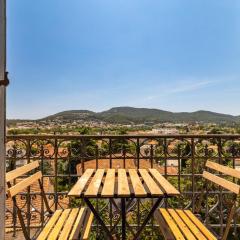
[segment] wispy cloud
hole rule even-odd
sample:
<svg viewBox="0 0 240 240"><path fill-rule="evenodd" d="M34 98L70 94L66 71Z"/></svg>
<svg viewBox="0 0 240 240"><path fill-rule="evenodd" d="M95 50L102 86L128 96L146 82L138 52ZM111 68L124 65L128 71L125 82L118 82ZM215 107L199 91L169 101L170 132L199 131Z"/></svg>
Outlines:
<svg viewBox="0 0 240 240"><path fill-rule="evenodd" d="M213 81L207 80L209 81L205 81L190 83L184 82L180 85L175 88L169 90L168 92L169 94L176 93L181 93L195 91L206 87L214 83L216 83L216 81L211 80Z"/></svg>
<svg viewBox="0 0 240 240"><path fill-rule="evenodd" d="M167 83L163 86L155 86L155 87L153 91L155 93L147 95L145 98L141 99L146 102L150 102L157 99L175 94L182 93L192 92L205 88L209 87L218 83L223 80L209 79L204 79L200 80L194 79L189 79L185 80L180 80L176 82L173 85L172 83L170 84ZM157 91L157 95L156 93Z"/></svg>

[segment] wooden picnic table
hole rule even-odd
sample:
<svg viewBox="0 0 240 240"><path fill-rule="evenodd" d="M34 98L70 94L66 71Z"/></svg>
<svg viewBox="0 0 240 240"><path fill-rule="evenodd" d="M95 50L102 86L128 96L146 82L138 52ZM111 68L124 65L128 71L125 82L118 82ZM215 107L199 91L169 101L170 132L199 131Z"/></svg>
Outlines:
<svg viewBox="0 0 240 240"><path fill-rule="evenodd" d="M104 231L110 239L113 239L112 234L113 228L109 230L102 219L99 213L91 203L90 199L98 198L109 199L121 213L122 223L122 239L126 239L126 225L129 229L128 223L126 221L127 209L129 206L129 201L126 206L126 199L147 198L152 198L156 199L147 216L138 230L134 235L134 239L137 239L148 222L163 199L176 196L180 194L178 190L159 173L157 169L86 169L86 170L71 190L68 195L82 198L91 210ZM121 199L121 208L118 207L114 200L117 198Z"/></svg>

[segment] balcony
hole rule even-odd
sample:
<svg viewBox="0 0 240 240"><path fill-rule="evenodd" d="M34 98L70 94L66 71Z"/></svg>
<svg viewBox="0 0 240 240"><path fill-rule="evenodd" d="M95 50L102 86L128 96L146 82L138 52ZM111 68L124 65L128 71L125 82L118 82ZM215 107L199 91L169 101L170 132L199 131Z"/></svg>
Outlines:
<svg viewBox="0 0 240 240"><path fill-rule="evenodd" d="M127 135L119 136L89 136L85 135L75 136L50 135L42 136L17 136L7 136L6 151L7 171L11 170L30 162L39 160L42 172L45 191L52 211L62 208L81 206L83 202L79 199L69 198L67 194L73 185L86 168L137 168L156 168L181 192L181 196L177 198L166 199L162 201L161 206L175 207L189 209L195 209L203 185L202 174L206 160L210 160L236 168L240 168L240 135L191 135L131 136ZM226 224L227 212L231 198L231 193L222 190L215 186L208 186L204 203L199 213L204 223L219 236L222 236ZM44 225L46 210L38 187L34 185L16 198L23 211L28 232L34 237ZM16 210L13 206L10 199L6 199L6 231L7 239L21 238L21 228L17 217ZM153 204L153 200L134 200L131 206L131 213L129 222L133 230L138 229L148 207ZM111 201L99 199L95 204L109 226L113 226L117 217L115 209ZM162 239L156 222L152 219L143 232L142 239ZM240 228L240 220L236 217L231 227L230 239L238 235ZM94 220L92 235L93 239L103 239L100 226ZM127 231L127 236L131 238L131 231ZM120 226L120 222L116 229L116 235Z"/></svg>

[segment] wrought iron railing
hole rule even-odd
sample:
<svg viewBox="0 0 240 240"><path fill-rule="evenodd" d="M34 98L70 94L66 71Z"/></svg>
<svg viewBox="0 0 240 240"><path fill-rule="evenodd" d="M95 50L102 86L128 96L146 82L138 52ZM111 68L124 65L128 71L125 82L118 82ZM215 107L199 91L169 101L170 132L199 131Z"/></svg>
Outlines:
<svg viewBox="0 0 240 240"><path fill-rule="evenodd" d="M240 167L240 135L186 135L132 136L127 135L119 136L89 136L85 135L73 136L51 135L37 136L29 135L23 136L17 135L15 136L7 136L6 148L7 164L7 171L32 161L39 160L43 176L45 190L53 210L82 204L81 200L69 199L67 194L71 187L86 168L158 168L163 175L178 188L181 193L180 197L163 201L161 205L194 209L203 184L202 173L206 160L210 160L235 167ZM220 235L223 231L227 213L228 203L231 194L211 186L206 193L205 203L200 212L203 221ZM25 215L26 224L29 232L42 227L46 218L44 205L38 190L34 185L18 197L18 201L21 201L22 209ZM130 225L137 230L146 209L152 200L143 199L132 203ZM107 202L99 199L95 203L101 211L109 225L113 226L118 214L111 202ZM7 229L15 235L20 226L17 218L15 209L12 207L10 199L7 199L7 211L6 215ZM147 225L145 234L156 239L158 234L155 222L153 220ZM101 239L101 228L94 222L93 238L97 237ZM236 235L239 228L239 222L237 216L232 226L232 234ZM131 229L128 234L131 235ZM116 227L116 235L118 230Z"/></svg>

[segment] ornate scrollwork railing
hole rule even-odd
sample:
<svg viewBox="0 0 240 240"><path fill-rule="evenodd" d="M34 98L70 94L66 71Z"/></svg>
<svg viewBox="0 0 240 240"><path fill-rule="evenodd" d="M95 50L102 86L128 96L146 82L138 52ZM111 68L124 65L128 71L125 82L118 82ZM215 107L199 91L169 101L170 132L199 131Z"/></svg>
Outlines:
<svg viewBox="0 0 240 240"><path fill-rule="evenodd" d="M201 175L206 161L211 160L234 167L240 167L240 135L171 135L149 136L88 136L84 135L76 136L48 135L44 136L30 135L23 136L17 135L15 136L7 136L6 147L7 171L35 160L40 161L45 190L51 207L54 210L82 204L81 200L69 199L67 194L71 187L86 168L156 168L171 182L177 187L182 194L178 199L169 199L161 203L168 206L194 209L203 185ZM201 210L201 216L206 223L219 233L223 232L226 215L231 196L229 193L226 200L226 194L218 188L208 186L205 203ZM18 196L24 215L28 230L42 227L47 216L43 202L38 188L34 186ZM134 201L129 205L132 218L129 223L134 229L138 227L146 209L151 202L144 200ZM118 213L113 204L99 199L96 203L109 225L113 226L117 218L113 215ZM19 226L15 209L7 198L6 224L8 229L15 233ZM147 234L154 234L155 222L152 220L147 229ZM237 217L233 225L233 234L239 230ZM100 236L101 232L96 222L94 234Z"/></svg>

